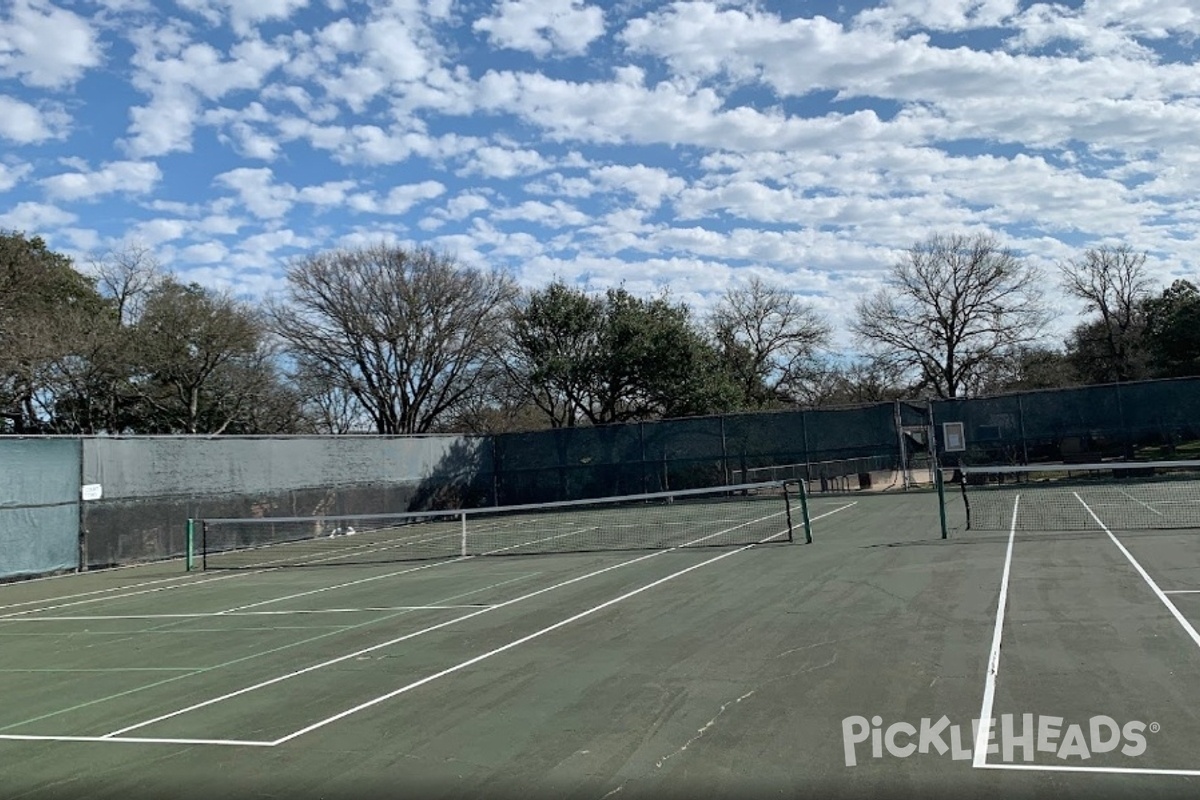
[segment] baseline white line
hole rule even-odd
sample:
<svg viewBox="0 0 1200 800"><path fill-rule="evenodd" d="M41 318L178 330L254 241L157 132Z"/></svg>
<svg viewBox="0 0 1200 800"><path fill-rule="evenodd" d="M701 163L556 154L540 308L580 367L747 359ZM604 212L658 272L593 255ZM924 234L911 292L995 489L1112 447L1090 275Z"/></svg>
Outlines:
<svg viewBox="0 0 1200 800"><path fill-rule="evenodd" d="M1164 594L1170 595L1179 594L1195 594L1200 593L1200 590L1164 590Z"/></svg>
<svg viewBox="0 0 1200 800"><path fill-rule="evenodd" d="M1103 767L1065 765L1059 766L1053 765L996 763L982 764L982 768L991 769L1033 771L1116 774L1143 775L1183 776L1200 776L1200 770L1186 769L1133 768Z"/></svg>
<svg viewBox="0 0 1200 800"><path fill-rule="evenodd" d="M35 741L126 743L137 744L215 745L263 747L271 747L274 743L267 741L245 740L154 738L130 737L113 738L93 736L65 736L43 735L0 734L0 740Z"/></svg>
<svg viewBox="0 0 1200 800"><path fill-rule="evenodd" d="M0 668L0 674L17 673L95 673L128 672L196 672L198 668L194 667L117 667L114 668Z"/></svg>
<svg viewBox="0 0 1200 800"><path fill-rule="evenodd" d="M190 587L232 578L239 577L239 574L231 574L165 586L159 586L149 589L143 589L139 591L81 600L19 611L0 615L0 622L27 615L53 610L98 602ZM255 572L263 572L267 570L256 570ZM253 573L241 573L247 575Z"/></svg>
<svg viewBox="0 0 1200 800"><path fill-rule="evenodd" d="M992 641L987 667L984 691L979 719L979 735L975 742L973 758L973 767L983 767L986 763L987 748L992 732L991 720L999 663L1003 623L1005 614L1016 526L1019 509L1020 493L1014 500L1012 516L997 605L997 609Z"/></svg>
<svg viewBox="0 0 1200 800"><path fill-rule="evenodd" d="M80 593L0 605L0 610L35 605L42 603L62 601L137 588L174 581L182 581L193 577L185 573L174 577L164 578L121 586L117 586ZM49 576L53 577L68 577L66 576Z"/></svg>
<svg viewBox="0 0 1200 800"><path fill-rule="evenodd" d="M218 617L307 615L333 613L362 613L388 611L451 610L485 608L490 604L459 604L455 605L410 605L402 606L297 610L190 613L59 616L40 618L23 618L11 620L11 622L38 623L66 621L150 620L157 619L210 619Z"/></svg>
<svg viewBox="0 0 1200 800"><path fill-rule="evenodd" d="M448 675L459 671L542 636L688 573L753 548L756 544L749 544L682 569L594 606L553 624L487 652L466 660L447 668L300 729L273 741L271 745L279 745L323 727Z"/></svg>
<svg viewBox="0 0 1200 800"><path fill-rule="evenodd" d="M1073 493L1076 498L1126 558L1182 627L1196 645L1200 648L1200 635L1192 625L1134 557L1080 496L1078 493Z"/></svg>
<svg viewBox="0 0 1200 800"><path fill-rule="evenodd" d="M1118 488L1118 492L1159 516L1164 516L1163 513L1154 508L1150 505L1129 494L1128 492Z"/></svg>
<svg viewBox="0 0 1200 800"><path fill-rule="evenodd" d="M369 647L312 665L217 697L110 732L104 737L113 737L236 697L391 646L411 639L541 595L554 590L618 569L701 543L758 521L749 520L737 526L708 535L676 547L657 551L596 570L441 623L424 628Z"/></svg>
<svg viewBox="0 0 1200 800"><path fill-rule="evenodd" d="M150 561L112 566L96 567L84 570L75 569L71 571L58 574L33 577L23 577L14 581L7 581L0 583L0 591L4 591L5 587L70 578L81 577L103 573L142 568L146 569L178 561L184 561L187 556L176 556Z"/></svg>

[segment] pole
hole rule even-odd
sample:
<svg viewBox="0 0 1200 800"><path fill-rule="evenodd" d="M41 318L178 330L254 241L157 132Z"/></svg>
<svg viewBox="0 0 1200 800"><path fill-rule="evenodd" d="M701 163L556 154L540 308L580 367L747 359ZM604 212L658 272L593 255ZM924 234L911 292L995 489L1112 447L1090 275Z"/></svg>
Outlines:
<svg viewBox="0 0 1200 800"><path fill-rule="evenodd" d="M933 476L939 508L939 515L941 534L942 539L948 539L948 527L946 515L946 508L944 486L944 478L940 463L936 441L936 427L933 400L929 399L927 403L928 433L928 448L930 460L930 466Z"/></svg>
<svg viewBox="0 0 1200 800"><path fill-rule="evenodd" d="M186 533L185 538L186 544L185 571L192 571L194 567L194 544L195 522L194 518L188 518L186 525Z"/></svg>

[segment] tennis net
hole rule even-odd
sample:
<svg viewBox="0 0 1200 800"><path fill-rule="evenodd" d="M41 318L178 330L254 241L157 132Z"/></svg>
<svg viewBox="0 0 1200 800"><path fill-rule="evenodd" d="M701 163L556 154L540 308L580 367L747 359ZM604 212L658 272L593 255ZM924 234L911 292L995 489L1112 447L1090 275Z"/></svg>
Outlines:
<svg viewBox="0 0 1200 800"><path fill-rule="evenodd" d="M492 555L507 555L721 546L793 541L792 493L802 490L783 481L588 500L515 506L370 515L200 519L197 561L203 569L218 569L361 564Z"/></svg>
<svg viewBox="0 0 1200 800"><path fill-rule="evenodd" d="M1054 464L1005 467L964 467L961 471L961 494L968 529L981 530L1032 530L1045 531L1100 530L1100 523L1113 530L1143 530L1200 528L1200 461L1171 461L1163 462L1122 462L1074 465ZM1020 499L1014 523L1014 508L1018 494Z"/></svg>

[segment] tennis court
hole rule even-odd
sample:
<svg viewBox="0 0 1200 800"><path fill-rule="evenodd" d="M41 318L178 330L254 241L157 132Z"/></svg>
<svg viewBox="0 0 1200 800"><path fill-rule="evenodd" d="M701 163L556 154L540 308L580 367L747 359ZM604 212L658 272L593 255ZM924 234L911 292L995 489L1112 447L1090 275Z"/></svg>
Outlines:
<svg viewBox="0 0 1200 800"><path fill-rule="evenodd" d="M813 540L784 541L778 507L765 503L748 519L692 509L676 519L693 534L645 549L610 549L490 558L459 554L306 568L242 561L227 569L185 571L179 561L0 586L0 760L4 797L490 797L954 796L1171 797L1195 793L1200 776L1200 635L1200 545L1194 528L1124 530L1104 521L1132 519L1116 504L1092 505L1093 527L1068 530L961 530L942 540L934 494L916 492L813 497L809 501ZM1038 485L1004 491L1013 520L1038 510ZM750 519L756 536L685 546ZM972 720L996 718L993 754L972 735ZM1200 499L1187 483L1176 483L1166 502ZM568 520L552 519L556 537L574 530ZM1132 506L1159 502L1133 492Z"/></svg>

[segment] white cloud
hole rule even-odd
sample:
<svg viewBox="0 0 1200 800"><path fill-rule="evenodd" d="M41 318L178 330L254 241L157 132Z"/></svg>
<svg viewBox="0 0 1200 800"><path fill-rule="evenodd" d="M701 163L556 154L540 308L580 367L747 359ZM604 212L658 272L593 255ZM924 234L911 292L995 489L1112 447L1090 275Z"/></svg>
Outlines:
<svg viewBox="0 0 1200 800"><path fill-rule="evenodd" d="M16 98L0 94L0 135L19 144L37 143L58 136L63 122L60 114L49 117L37 108Z"/></svg>
<svg viewBox="0 0 1200 800"><path fill-rule="evenodd" d="M163 177L157 164L150 162L119 161L106 163L96 170L61 173L39 181L50 198L64 200L90 200L106 194L117 192L143 194L151 191Z"/></svg>
<svg viewBox="0 0 1200 800"><path fill-rule="evenodd" d="M219 24L227 19L234 32L241 36L249 35L255 26L262 22L285 20L298 10L308 6L308 0L175 0L177 5L201 16L211 24Z"/></svg>
<svg viewBox="0 0 1200 800"><path fill-rule="evenodd" d="M1018 0L891 0L881 6L865 10L855 18L855 24L879 26L893 33L911 27L927 30L950 31L962 31L977 28L997 27L1006 24L1018 10Z"/></svg>
<svg viewBox="0 0 1200 800"><path fill-rule="evenodd" d="M6 229L24 231L32 234L44 232L48 229L69 225L77 221L78 216L52 205L29 201L17 203L11 210L0 213L0 229Z"/></svg>
<svg viewBox="0 0 1200 800"><path fill-rule="evenodd" d="M0 162L0 192L6 192L19 184L33 169L32 165L23 163L9 164Z"/></svg>
<svg viewBox="0 0 1200 800"><path fill-rule="evenodd" d="M629 192L635 195L641 205L653 208L659 206L664 198L675 196L685 188L686 182L681 178L670 175L665 169L648 167L640 164L630 166L620 165L611 165L593 169L590 174L601 185L610 192Z"/></svg>
<svg viewBox="0 0 1200 800"><path fill-rule="evenodd" d="M501 0L492 16L477 20L473 26L474 30L486 33L495 44L501 47L527 51L539 56L545 56L557 51L571 55L580 55L586 52L589 44L604 34L604 14L600 7L586 4L578 0Z"/></svg>
<svg viewBox="0 0 1200 800"><path fill-rule="evenodd" d="M479 194L471 193L463 193L448 201L445 208L446 215L449 219L460 220L489 208L491 203L487 198Z"/></svg>
<svg viewBox="0 0 1200 800"><path fill-rule="evenodd" d="M130 235L133 240L151 248L165 242L173 241L184 237L190 225L187 220L168 218L157 218L140 222L133 226Z"/></svg>
<svg viewBox="0 0 1200 800"><path fill-rule="evenodd" d="M302 188L297 195L298 200L322 207L329 207L338 206L344 203L350 190L357 185L355 181L349 180L334 181Z"/></svg>
<svg viewBox="0 0 1200 800"><path fill-rule="evenodd" d="M186 34L170 27L158 29L147 28L136 31L132 36L136 49L132 62L135 68L133 86L151 97L148 105L131 107L130 137L125 145L131 154L141 157L162 155L170 152L191 150L191 139L203 100L216 101L234 91L258 89L272 72L288 61L289 53L282 47L269 45L258 39L243 40L234 45L226 56L208 43L193 43ZM249 145L262 150L262 143L254 142Z"/></svg>
<svg viewBox="0 0 1200 800"><path fill-rule="evenodd" d="M207 242L184 247L178 251L178 257L185 261L200 264L209 264L223 261L228 256L229 250L221 242Z"/></svg>
<svg viewBox="0 0 1200 800"><path fill-rule="evenodd" d="M549 165L546 159L538 152L526 149L513 149L488 145L476 148L470 151L470 156L467 165L458 173L462 175L478 174L485 177L503 179L532 174L547 169Z"/></svg>
<svg viewBox="0 0 1200 800"><path fill-rule="evenodd" d="M268 168L239 168L217 175L213 182L234 190L237 194L240 201L251 213L262 219L279 219L286 215L293 205L297 195L295 188L286 184L275 184L272 170Z"/></svg>
<svg viewBox="0 0 1200 800"><path fill-rule="evenodd" d="M194 96L187 92L175 93L164 92L155 96L148 105L130 108L131 123L129 129L133 136L127 140L126 148L134 157L154 157L177 151L191 152L191 138L199 105Z"/></svg>
<svg viewBox="0 0 1200 800"><path fill-rule="evenodd" d="M71 11L57 7L47 0L13 0L7 19L0 19L0 76L16 77L29 86L45 88L61 88L78 80L87 69L98 65L102 58L95 31L87 21Z"/></svg>
<svg viewBox="0 0 1200 800"><path fill-rule="evenodd" d="M584 225L591 221L591 217L578 209L560 200L549 204L538 201L528 201L512 208L499 210L491 216L497 220L520 221L555 228Z"/></svg>
<svg viewBox="0 0 1200 800"><path fill-rule="evenodd" d="M445 193L446 187L438 181L426 181L421 183L394 187L382 199L374 193L362 193L351 195L348 199L349 206L358 211L377 214L398 215L406 213L424 200L432 199Z"/></svg>

